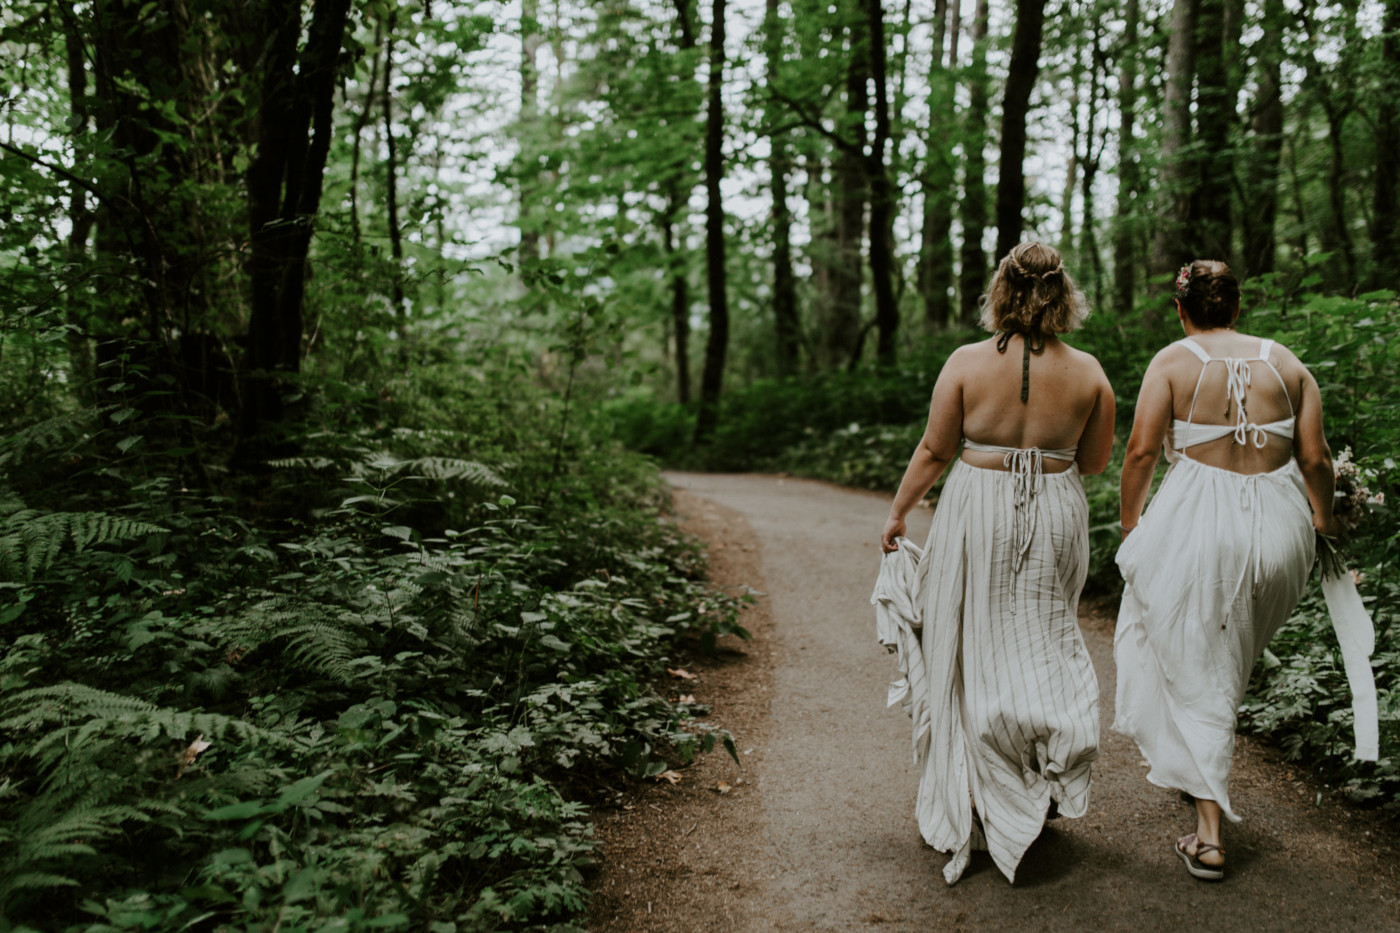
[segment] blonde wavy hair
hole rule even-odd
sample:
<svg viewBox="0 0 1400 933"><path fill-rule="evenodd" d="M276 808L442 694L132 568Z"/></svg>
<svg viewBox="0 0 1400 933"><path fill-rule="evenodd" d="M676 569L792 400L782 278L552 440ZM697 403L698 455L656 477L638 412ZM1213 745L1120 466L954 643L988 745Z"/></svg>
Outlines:
<svg viewBox="0 0 1400 933"><path fill-rule="evenodd" d="M1082 325L1089 315L1086 299L1064 267L1058 250L1037 241L1028 241L1015 246L1001 261L980 301L982 326L988 331L1017 333L1032 336L1068 333Z"/></svg>

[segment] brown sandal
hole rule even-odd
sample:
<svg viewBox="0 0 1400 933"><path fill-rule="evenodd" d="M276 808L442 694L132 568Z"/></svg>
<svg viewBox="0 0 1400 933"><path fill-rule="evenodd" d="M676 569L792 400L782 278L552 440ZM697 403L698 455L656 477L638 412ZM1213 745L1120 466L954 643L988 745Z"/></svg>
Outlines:
<svg viewBox="0 0 1400 933"><path fill-rule="evenodd" d="M1193 877L1203 880L1221 880L1224 876L1224 865L1215 866L1208 865L1200 861L1199 856L1205 852L1216 851L1223 857L1226 851L1220 845L1201 842L1194 833L1183 837L1175 842L1175 850L1185 863L1188 871ZM1193 854L1187 850L1194 844L1196 850Z"/></svg>

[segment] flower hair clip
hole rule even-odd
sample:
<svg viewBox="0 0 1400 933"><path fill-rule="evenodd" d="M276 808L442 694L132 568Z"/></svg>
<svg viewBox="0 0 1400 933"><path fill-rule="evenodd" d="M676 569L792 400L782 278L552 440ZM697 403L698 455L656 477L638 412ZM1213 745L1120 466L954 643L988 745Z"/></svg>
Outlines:
<svg viewBox="0 0 1400 933"><path fill-rule="evenodd" d="M1188 263L1182 266L1175 280L1176 292L1178 299L1185 297L1189 289L1191 269L1192 263Z"/></svg>

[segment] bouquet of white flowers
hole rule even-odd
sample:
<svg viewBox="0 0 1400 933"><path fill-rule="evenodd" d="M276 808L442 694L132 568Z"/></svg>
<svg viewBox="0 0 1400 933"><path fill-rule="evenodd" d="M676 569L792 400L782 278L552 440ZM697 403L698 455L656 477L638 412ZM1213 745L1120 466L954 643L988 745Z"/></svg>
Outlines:
<svg viewBox="0 0 1400 933"><path fill-rule="evenodd" d="M1372 493L1366 484L1377 476L1374 471L1363 469L1352 458L1350 447L1343 449L1334 460L1335 491L1334 496L1334 513L1342 532L1337 538L1318 534L1317 545L1318 566L1323 579L1338 577L1345 572L1345 546L1352 533L1363 524L1371 511L1384 505L1384 493Z"/></svg>

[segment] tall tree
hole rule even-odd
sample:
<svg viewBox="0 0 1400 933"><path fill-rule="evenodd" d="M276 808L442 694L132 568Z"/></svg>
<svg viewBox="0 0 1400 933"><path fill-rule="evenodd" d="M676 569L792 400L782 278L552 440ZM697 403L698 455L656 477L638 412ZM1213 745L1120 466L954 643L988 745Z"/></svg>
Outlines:
<svg viewBox="0 0 1400 933"><path fill-rule="evenodd" d="M1101 18L1094 16L1089 26L1091 39L1084 47L1089 83L1089 103L1084 131L1084 150L1078 160L1082 166L1081 191L1083 218L1078 254L1082 265L1087 259L1089 291L1096 306L1102 298L1104 271L1098 243L1098 223L1096 215L1096 181L1108 140L1107 119L1103 127L1103 135L1099 134L1099 117L1107 113L1109 66L1103 46L1103 27Z"/></svg>
<svg viewBox="0 0 1400 933"><path fill-rule="evenodd" d="M1233 237L1231 132L1236 122L1235 100L1231 95L1230 76L1225 45L1227 30L1226 0L1197 0L1196 40L1197 126L1194 165L1194 189L1192 193L1188 241L1193 255L1230 261Z"/></svg>
<svg viewBox="0 0 1400 933"><path fill-rule="evenodd" d="M950 4L945 0L935 0L933 53L930 57L928 109L929 121L925 144L925 162L921 180L923 199L922 238L917 284L923 299L925 324L932 329L946 327L952 310L951 289L954 279L953 245L951 235L956 179L953 146L956 141L953 79L950 67L944 65L943 54Z"/></svg>
<svg viewBox="0 0 1400 933"><path fill-rule="evenodd" d="M891 133L889 106L887 95L887 59L883 5L881 0L867 0L870 72L875 91L874 110L874 130L868 158L867 174L870 180L870 212L869 257L875 302L875 322L877 329L877 358L882 365L892 365L895 360L899 312L893 289L894 259L893 237L894 187L886 161L886 149Z"/></svg>
<svg viewBox="0 0 1400 933"><path fill-rule="evenodd" d="M531 147L534 142L533 135L538 132L539 112L538 102L539 84L538 51L543 42L541 25L539 19L539 0L522 0L520 25L521 31L521 92L520 123L525 147ZM524 261L537 261L540 257L540 233L530 216L535 194L529 181L534 175L536 167L532 166L521 172L519 199L520 235L520 258Z"/></svg>
<svg viewBox="0 0 1400 933"><path fill-rule="evenodd" d="M1038 73L1046 0L1017 0L1011 55L1003 105L996 217L998 230L996 258L1004 257L1019 241L1022 229L1025 200L1025 180L1023 170L1027 138L1026 125L1030 99Z"/></svg>
<svg viewBox="0 0 1400 933"><path fill-rule="evenodd" d="M397 139L394 130L392 73L395 32L398 20L398 11L396 7L390 10L384 33L384 57L382 99L382 112L386 151L385 168L386 209L391 258L393 266L391 293L396 333L399 339L398 351L401 361L406 361L408 332L406 317L408 309L404 287L404 250L399 208L399 184L400 164Z"/></svg>
<svg viewBox="0 0 1400 933"><path fill-rule="evenodd" d="M1136 239L1133 228L1136 200L1140 191L1140 176L1134 136L1138 93L1136 88L1139 61L1138 34L1140 11L1139 0L1126 0L1124 11L1124 29L1119 57L1119 118L1117 155L1118 173L1118 188L1113 228L1114 293L1116 307L1125 314L1132 309L1135 298Z"/></svg>
<svg viewBox="0 0 1400 933"><path fill-rule="evenodd" d="M1284 109L1281 91L1281 71L1283 60L1283 38L1288 16L1283 0L1264 0L1262 34L1255 48L1259 72L1252 116L1252 170L1244 175L1244 208L1241 213L1243 240L1243 273L1248 277L1273 272L1277 250L1275 238L1280 164L1283 145Z"/></svg>
<svg viewBox="0 0 1400 933"><path fill-rule="evenodd" d="M789 174L792 168L791 150L787 133L775 127L779 119L776 107L770 98L769 117L771 154L769 162L773 243L773 305L776 359L779 372L784 375L794 374L798 369L801 340L791 242L792 215L788 203ZM770 86L775 85L784 42L784 26L778 0L766 0L764 36L765 40L766 68Z"/></svg>
<svg viewBox="0 0 1400 933"><path fill-rule="evenodd" d="M1395 157L1400 150L1400 117L1397 113L1397 97L1400 93L1400 0L1386 0L1380 44L1380 87L1376 99L1376 150L1377 154L1372 203L1371 233L1372 239L1372 266L1370 281L1372 287L1393 286L1395 272L1400 266L1400 161Z"/></svg>
<svg viewBox="0 0 1400 933"><path fill-rule="evenodd" d="M868 113L869 45L865 11L856 6L853 10L842 4L841 9L846 18L847 64L845 75L845 106L840 135L846 141L838 146L834 164L834 261L829 270L830 284L825 308L827 315L822 328L828 365L836 366L855 363L863 332L861 322L861 304L862 290L861 257L868 189L864 151L867 142L866 121Z"/></svg>
<svg viewBox="0 0 1400 933"><path fill-rule="evenodd" d="M660 220L663 237L663 247L671 294L671 326L675 347L677 401L687 406L691 400L690 354L690 297L688 256L684 246L684 234L676 231L685 213L693 180L689 152L685 146L669 161L663 184L666 202ZM697 48L693 11L693 0L673 0L676 13L678 44L682 56L689 57Z"/></svg>
<svg viewBox="0 0 1400 933"><path fill-rule="evenodd" d="M960 319L965 326L977 318L979 298L986 284L987 262L983 241L988 218L988 202L985 179L985 156L990 97L987 57L989 25L989 0L977 0L971 37L973 45L967 76L969 103L964 122L964 195L961 202L961 223L963 234L959 277Z"/></svg>
<svg viewBox="0 0 1400 933"><path fill-rule="evenodd" d="M1158 177L1158 192L1163 206L1158 212L1151 267L1155 276L1170 277L1181 263L1192 257L1185 239L1193 189L1189 159L1192 136L1191 107L1195 68L1194 59L1196 46L1195 33L1197 0L1174 0L1172 8ZM1155 310L1145 317L1144 324L1152 326L1159 316Z"/></svg>
<svg viewBox="0 0 1400 933"><path fill-rule="evenodd" d="M322 0L313 6L306 38L301 50L303 8L300 0L265 0L260 7L266 38L262 84L257 96L255 152L247 171L250 244L249 272L251 303L246 367L243 372L239 432L243 462L259 454L259 435L267 426L282 421L284 410L282 377L300 371L306 269L315 219L319 211L327 154L335 131L332 119L338 65L345 36L350 0Z"/></svg>
<svg viewBox="0 0 1400 933"><path fill-rule="evenodd" d="M58 4L63 32L68 83L71 128L75 149L85 148L91 123L90 109L88 104L87 47L81 28L72 10L65 4ZM89 325L86 319L85 290L75 288L70 291L67 315L70 361L76 385L85 387L90 385L94 376L92 354L88 339ZM67 244L68 261L76 267L87 259L89 243L96 217L87 200L87 191L82 184L70 181L68 211L69 234Z"/></svg>
<svg viewBox="0 0 1400 933"><path fill-rule="evenodd" d="M1348 66L1350 57L1347 45L1354 23L1344 8L1341 18L1341 52L1335 56L1321 54L1319 48L1321 38L1310 0L1302 4L1300 16L1309 40L1310 55L1305 67L1303 86L1321 108L1325 117L1330 155L1327 178L1328 216L1320 231L1321 249L1333 255L1334 263L1329 266L1328 285L1339 288L1355 284L1355 252L1350 229L1350 216L1347 205L1345 126L1355 107L1355 89L1351 84Z"/></svg>
<svg viewBox="0 0 1400 933"><path fill-rule="evenodd" d="M724 115L722 102L725 29L725 0L713 0L709 58L705 154L707 284L709 295L709 325L695 433L696 444L707 441L716 427L728 341L729 322L726 289L724 211L721 196L721 185L724 169L723 149Z"/></svg>

